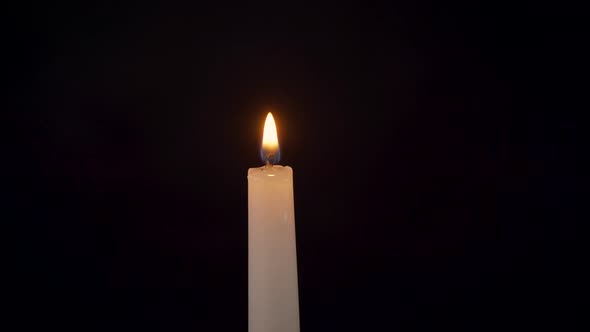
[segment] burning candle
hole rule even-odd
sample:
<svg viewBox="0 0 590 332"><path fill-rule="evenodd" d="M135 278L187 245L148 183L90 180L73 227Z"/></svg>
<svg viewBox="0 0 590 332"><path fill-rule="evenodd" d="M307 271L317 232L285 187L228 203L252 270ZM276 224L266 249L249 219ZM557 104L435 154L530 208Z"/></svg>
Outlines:
<svg viewBox="0 0 590 332"><path fill-rule="evenodd" d="M276 127L272 114L268 113L264 127L261 156L265 166L248 169L248 207L249 217L248 221L249 275L249 332L299 332L299 312L294 209L292 167L275 165L281 159Z"/></svg>

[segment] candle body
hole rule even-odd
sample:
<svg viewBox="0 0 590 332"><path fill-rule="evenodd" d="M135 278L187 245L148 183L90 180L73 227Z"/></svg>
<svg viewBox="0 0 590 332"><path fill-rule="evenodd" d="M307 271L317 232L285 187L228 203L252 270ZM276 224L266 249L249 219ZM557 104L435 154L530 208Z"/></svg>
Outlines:
<svg viewBox="0 0 590 332"><path fill-rule="evenodd" d="M294 212L292 168L286 166L273 166L248 169L248 205L249 219L248 223L249 271L249 332L299 332L299 310Z"/></svg>

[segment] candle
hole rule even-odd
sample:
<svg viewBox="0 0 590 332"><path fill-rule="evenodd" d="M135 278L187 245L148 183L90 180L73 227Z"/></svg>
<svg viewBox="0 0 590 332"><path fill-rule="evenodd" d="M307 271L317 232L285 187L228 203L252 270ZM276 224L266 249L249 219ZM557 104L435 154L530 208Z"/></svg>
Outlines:
<svg viewBox="0 0 590 332"><path fill-rule="evenodd" d="M264 128L261 156L266 166L248 169L248 207L249 217L248 221L249 273L249 332L299 332L299 313L294 210L292 168L287 166L274 165L281 160L276 127L272 114L268 113Z"/></svg>

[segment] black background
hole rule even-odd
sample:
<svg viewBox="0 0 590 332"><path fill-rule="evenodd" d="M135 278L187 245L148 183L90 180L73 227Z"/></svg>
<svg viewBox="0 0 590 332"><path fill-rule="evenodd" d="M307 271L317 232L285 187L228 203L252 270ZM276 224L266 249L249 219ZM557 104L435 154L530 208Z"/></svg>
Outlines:
<svg viewBox="0 0 590 332"><path fill-rule="evenodd" d="M294 169L302 331L493 331L537 329L573 330L582 311L575 305L578 281L575 206L577 199L578 133L573 101L557 96L574 91L575 83L564 76L575 68L569 45L581 42L573 32L578 21L566 18L567 10L537 4L393 2L387 5L305 4L299 2L210 6L196 2L181 4L169 2L124 4L106 2L44 5L19 11L16 56L27 65L13 85L26 88L18 95L28 127L15 136L19 178L7 201L16 210L8 270L18 272L9 283L8 313L18 328L88 331L247 331L247 169L261 164L258 151L266 111L274 111L284 163Z"/></svg>

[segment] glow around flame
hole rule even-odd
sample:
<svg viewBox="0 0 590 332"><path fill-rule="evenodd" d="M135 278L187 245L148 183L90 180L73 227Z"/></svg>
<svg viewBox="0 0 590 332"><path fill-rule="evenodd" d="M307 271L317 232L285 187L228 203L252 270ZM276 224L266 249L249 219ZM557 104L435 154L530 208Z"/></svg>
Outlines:
<svg viewBox="0 0 590 332"><path fill-rule="evenodd" d="M261 153L261 157L264 163L268 162L272 164L278 163L280 156L280 151L277 132L276 125L272 113L269 112L266 118L263 134Z"/></svg>

